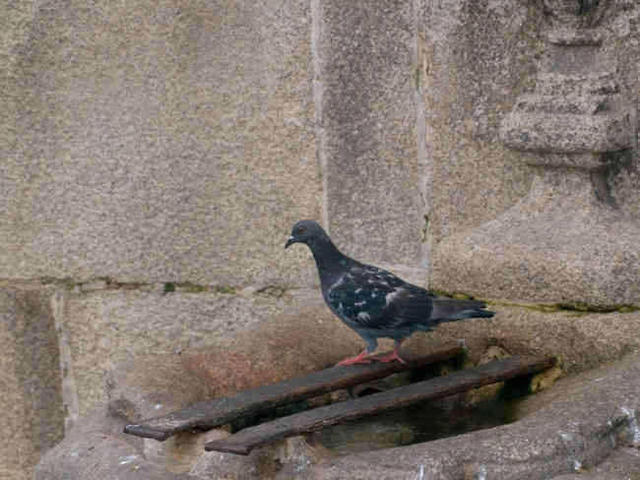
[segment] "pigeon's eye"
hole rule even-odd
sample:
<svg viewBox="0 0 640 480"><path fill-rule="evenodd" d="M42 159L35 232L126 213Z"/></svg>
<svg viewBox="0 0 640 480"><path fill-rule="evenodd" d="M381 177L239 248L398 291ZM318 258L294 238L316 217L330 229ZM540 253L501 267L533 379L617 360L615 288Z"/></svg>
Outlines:
<svg viewBox="0 0 640 480"><path fill-rule="evenodd" d="M296 235L300 235L305 233L305 228L303 227L298 227L296 230Z"/></svg>

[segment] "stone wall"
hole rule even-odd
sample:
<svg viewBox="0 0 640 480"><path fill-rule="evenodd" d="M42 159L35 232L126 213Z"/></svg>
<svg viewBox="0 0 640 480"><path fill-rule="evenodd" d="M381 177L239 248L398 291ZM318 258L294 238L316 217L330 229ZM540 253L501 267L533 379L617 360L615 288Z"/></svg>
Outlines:
<svg viewBox="0 0 640 480"><path fill-rule="evenodd" d="M362 260L381 264L420 284L506 302L535 301L592 305L640 304L640 291L608 287L623 276L630 285L637 276L637 244L640 222L637 142L628 149L627 160L606 177L616 208L602 217L612 218L624 241L607 236L607 243L617 244L622 255L610 269L603 254L595 263L574 253L582 247L567 247L554 265L566 263L566 270L537 268L545 262L521 261L517 250L494 249L502 229L492 227L540 187L540 167L531 164L532 152L515 149L504 137L502 126L522 97L536 91L551 48L545 33L550 21L549 2L493 0L361 0L209 1L155 0L100 4L69 0L62 2L16 2L0 7L3 52L0 60L8 73L0 88L7 107L0 110L0 208L5 220L0 223L0 341L5 409L12 414L3 436L17 439L1 453L13 459L7 478L27 478L38 457L96 407L109 401L109 381L118 365L195 355L190 368L221 385L216 394L322 367L359 348L360 340L332 319L320 302L314 265L306 248L282 249L292 223L302 217L321 220L342 250ZM638 6L627 0L601 1L612 13L603 22L604 52L615 61L625 100L637 112L639 47ZM447 335L467 335L479 349L489 341L481 328L455 326ZM569 201L584 217L602 208ZM580 184L590 203L594 194L589 182ZM554 180L571 190L571 174ZM546 223L562 229L562 216ZM518 246L516 234L502 243ZM531 251L545 244L535 236ZM602 271L605 282L591 282ZM636 113L630 133L637 135ZM515 348L527 352L520 338ZM606 232L607 221L594 226ZM236 373L225 383L225 371Z"/></svg>
<svg viewBox="0 0 640 480"><path fill-rule="evenodd" d="M276 317L283 308L277 294L292 286L309 288L316 279L306 251L284 252L283 245L292 222L302 217L321 218L321 171L317 160L310 4L296 0L283 2L215 2L149 1L103 5L83 2L15 2L0 16L13 33L4 33L7 50L2 62L10 70L2 89L9 108L3 111L0 204L5 219L0 223L0 276L14 295L42 295L44 304L55 303L60 349L26 348L34 335L54 333L51 321L27 309L19 315L30 328L11 327L2 337L2 355L12 422L2 434L14 439L5 458L20 457L19 465L34 465L40 451L61 439L63 417L20 407L29 396L42 396L24 371L49 372L42 389L58 388L48 410L64 411L68 428L78 416L105 399L104 377L110 366L143 353L161 354L211 344ZM18 434L18 425L49 421L50 435ZM0 305L11 311L16 299L3 295Z"/></svg>
<svg viewBox="0 0 640 480"><path fill-rule="evenodd" d="M309 4L302 1L257 6L249 2L142 2L105 7L89 6L82 2L40 3L33 13L26 39L14 46L10 92L16 103L8 140L13 155L2 178L3 203L12 222L3 226L0 278L70 278L76 281L105 277L128 282L158 282L175 281L227 285L292 281L299 276L303 258L284 267L281 236L295 218L320 216L320 172L316 161Z"/></svg>

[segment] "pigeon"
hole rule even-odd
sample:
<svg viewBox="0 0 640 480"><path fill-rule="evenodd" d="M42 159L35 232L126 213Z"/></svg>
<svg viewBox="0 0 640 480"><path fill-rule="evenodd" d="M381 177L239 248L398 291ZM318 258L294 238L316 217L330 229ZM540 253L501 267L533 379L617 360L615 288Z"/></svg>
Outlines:
<svg viewBox="0 0 640 480"><path fill-rule="evenodd" d="M338 362L341 366L363 363L396 361L406 363L398 354L402 342L416 331L430 331L440 323L476 317L483 318L493 317L494 312L487 310L485 302L474 300L460 300L436 295L418 286L408 283L391 273L378 267L361 263L340 252L320 225L312 220L301 220L294 225L290 236L286 242L285 249L296 243L306 244L310 249L317 265L323 298L332 312L364 339L367 348L358 355ZM395 342L393 352L381 357L373 356L379 338L392 338Z"/></svg>

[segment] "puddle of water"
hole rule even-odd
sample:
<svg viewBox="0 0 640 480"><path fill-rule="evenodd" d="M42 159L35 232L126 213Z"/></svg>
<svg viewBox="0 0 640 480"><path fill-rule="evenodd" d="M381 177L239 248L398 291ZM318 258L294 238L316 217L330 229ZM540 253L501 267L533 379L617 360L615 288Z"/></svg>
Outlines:
<svg viewBox="0 0 640 480"><path fill-rule="evenodd" d="M516 420L514 413L517 400L500 396L471 406L464 404L460 397L452 397L438 401L426 402L372 417L330 427L314 434L314 440L336 455L341 455L424 442L506 424Z"/></svg>

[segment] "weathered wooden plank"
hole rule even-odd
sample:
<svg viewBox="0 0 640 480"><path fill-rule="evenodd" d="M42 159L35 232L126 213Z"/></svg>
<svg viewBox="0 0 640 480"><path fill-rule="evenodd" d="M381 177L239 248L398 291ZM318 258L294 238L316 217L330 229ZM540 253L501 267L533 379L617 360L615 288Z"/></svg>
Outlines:
<svg viewBox="0 0 640 480"><path fill-rule="evenodd" d="M387 376L401 371L447 360L463 354L463 346L448 346L431 353L408 359L406 365L397 362L387 363L373 363L368 365L338 366L281 382L241 392L234 396L204 401L167 415L147 420L139 424L130 424L125 427L124 432L129 434L163 441L178 432L193 430L206 430L232 421L243 416L268 411L279 406Z"/></svg>
<svg viewBox="0 0 640 480"><path fill-rule="evenodd" d="M519 376L538 372L553 366L555 360L548 358L543 359L511 357L506 359L494 361L478 367L455 372L443 377L439 377L352 400L334 404L303 412L245 429L224 439L209 442L205 446L206 451L219 451L247 455L253 448L282 438L318 430L328 426L402 407L421 401L438 399L485 385L507 380Z"/></svg>

